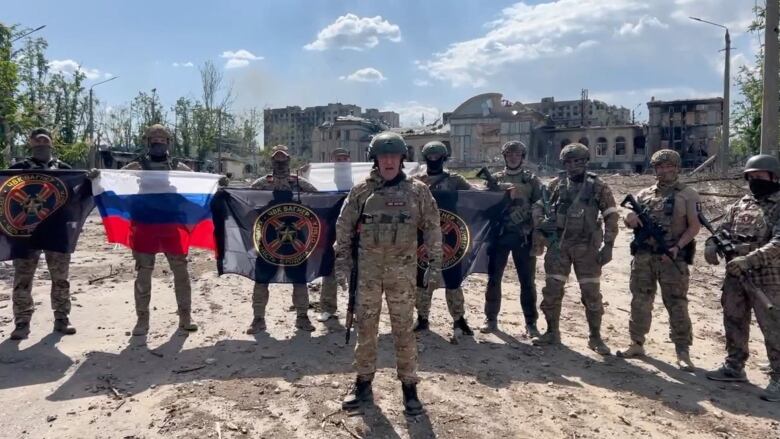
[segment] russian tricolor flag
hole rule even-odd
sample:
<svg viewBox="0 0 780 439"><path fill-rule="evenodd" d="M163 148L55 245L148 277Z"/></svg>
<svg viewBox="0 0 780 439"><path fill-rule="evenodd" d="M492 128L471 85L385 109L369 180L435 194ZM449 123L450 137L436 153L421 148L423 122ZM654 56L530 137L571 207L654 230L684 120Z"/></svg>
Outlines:
<svg viewBox="0 0 780 439"><path fill-rule="evenodd" d="M101 170L100 176L92 181L95 202L102 218L108 242L122 244L138 252L187 254L190 246L216 250L210 202L218 187L219 175L181 171L153 171Z"/></svg>

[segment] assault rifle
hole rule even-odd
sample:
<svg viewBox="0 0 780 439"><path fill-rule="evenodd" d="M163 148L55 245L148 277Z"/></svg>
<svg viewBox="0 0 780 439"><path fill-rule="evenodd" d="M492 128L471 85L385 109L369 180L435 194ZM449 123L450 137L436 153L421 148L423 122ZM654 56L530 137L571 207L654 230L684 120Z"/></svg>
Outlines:
<svg viewBox="0 0 780 439"><path fill-rule="evenodd" d="M353 234L351 238L351 258L352 264L350 274L348 290L348 304L345 325L346 328L345 343L349 344L352 326L353 326L354 313L358 284L358 268L359 250L358 250L360 238L359 231L359 225L363 218L363 213L365 206L365 201L361 207L356 224L353 229Z"/></svg>
<svg viewBox="0 0 780 439"><path fill-rule="evenodd" d="M728 262L737 255L737 251L732 239L731 235L728 230L721 230L717 233L711 224L703 214L701 211L698 216L700 223L711 233L711 238L716 246L718 254ZM742 274L739 279L741 284L747 293L751 295L755 302L760 303L765 309L770 311L774 309L774 305L760 288L753 283L749 276Z"/></svg>
<svg viewBox="0 0 780 439"><path fill-rule="evenodd" d="M543 209L544 218L543 221L546 222L550 221L554 221L551 204L549 191L546 186L542 185L541 191L542 193L542 198L541 198ZM559 237L556 229L555 231L541 231L547 240L549 245L548 248L555 248L559 243Z"/></svg>
<svg viewBox="0 0 780 439"><path fill-rule="evenodd" d="M628 194L619 206L631 209L638 217L642 225L638 228L634 229L634 239L631 245L631 255L635 254L639 246L646 243L649 238L653 238L655 242L656 248L660 253L665 255L672 261L674 261L674 256L666 245L665 240L665 232L653 219L649 214L647 207L638 202L632 194ZM682 274L682 270L674 263L676 270Z"/></svg>

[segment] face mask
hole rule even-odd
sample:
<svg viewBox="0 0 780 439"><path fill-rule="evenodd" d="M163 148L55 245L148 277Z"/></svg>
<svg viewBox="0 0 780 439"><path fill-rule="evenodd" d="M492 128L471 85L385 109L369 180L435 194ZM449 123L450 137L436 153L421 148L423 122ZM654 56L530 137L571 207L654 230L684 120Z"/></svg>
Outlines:
<svg viewBox="0 0 780 439"><path fill-rule="evenodd" d="M168 145L161 143L152 143L149 147L149 155L153 158L160 159L167 158L168 154Z"/></svg>
<svg viewBox="0 0 780 439"><path fill-rule="evenodd" d="M780 183L766 180L754 179L756 180L749 180L749 188L751 192L754 196L758 198L762 198L772 194L780 190Z"/></svg>
<svg viewBox="0 0 780 439"><path fill-rule="evenodd" d="M442 157L437 160L433 161L426 159L427 174L440 174L443 170L444 158Z"/></svg>

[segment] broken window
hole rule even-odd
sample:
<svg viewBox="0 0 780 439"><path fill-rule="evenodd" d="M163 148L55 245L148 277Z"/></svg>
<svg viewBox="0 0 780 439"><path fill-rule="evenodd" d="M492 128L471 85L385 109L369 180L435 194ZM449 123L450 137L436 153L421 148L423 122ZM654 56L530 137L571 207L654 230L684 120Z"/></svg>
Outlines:
<svg viewBox="0 0 780 439"><path fill-rule="evenodd" d="M607 139L603 137L599 137L597 140L596 145L596 155L599 156L606 156L607 154L608 146Z"/></svg>
<svg viewBox="0 0 780 439"><path fill-rule="evenodd" d="M589 139L587 137L583 137L578 140L578 143L580 143L586 146L589 146Z"/></svg>
<svg viewBox="0 0 780 439"><path fill-rule="evenodd" d="M620 136L616 138L615 143L615 154L619 156L626 155L626 141L624 137Z"/></svg>
<svg viewBox="0 0 780 439"><path fill-rule="evenodd" d="M634 138L634 155L645 155L645 137L643 136L638 136Z"/></svg>

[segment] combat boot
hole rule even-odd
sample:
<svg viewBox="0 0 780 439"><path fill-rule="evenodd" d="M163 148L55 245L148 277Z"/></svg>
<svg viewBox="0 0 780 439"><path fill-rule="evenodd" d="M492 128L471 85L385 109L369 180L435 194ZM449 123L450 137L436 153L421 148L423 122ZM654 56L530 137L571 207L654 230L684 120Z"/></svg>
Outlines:
<svg viewBox="0 0 780 439"><path fill-rule="evenodd" d="M705 375L708 379L717 381L734 382L747 382L747 377L743 369L736 369L727 364L723 364L719 369L712 371L706 373Z"/></svg>
<svg viewBox="0 0 780 439"><path fill-rule="evenodd" d="M364 403L370 403L373 399L372 384L372 380L362 380L358 378L353 386L352 392L342 400L342 410L352 410L360 407Z"/></svg>
<svg viewBox="0 0 780 439"><path fill-rule="evenodd" d="M600 330L602 318L601 315L594 312L588 312L586 309L586 317L588 322L589 330L588 348L601 355L611 355L611 350L604 342L600 334Z"/></svg>
<svg viewBox="0 0 780 439"><path fill-rule="evenodd" d="M423 316L418 315L416 325L413 330L415 332L419 332L428 331L430 328L429 320L426 318L421 317Z"/></svg>
<svg viewBox="0 0 780 439"><path fill-rule="evenodd" d="M526 325L526 330L528 337L532 339L540 337L541 335L535 323L530 323Z"/></svg>
<svg viewBox="0 0 780 439"><path fill-rule="evenodd" d="M266 330L266 324L264 318L260 317L255 317L246 331L246 334L255 334Z"/></svg>
<svg viewBox="0 0 780 439"><path fill-rule="evenodd" d="M423 408L422 404L417 395L417 387L415 383L410 384L402 384L402 388L404 403L404 411L405 415L410 416L415 416L419 415L423 413Z"/></svg>
<svg viewBox="0 0 780 439"><path fill-rule="evenodd" d="M15 324L15 329L11 332L10 339L13 340L22 340L28 338L30 331L30 322L19 322Z"/></svg>
<svg viewBox="0 0 780 439"><path fill-rule="evenodd" d="M546 332L540 336L532 339L532 344L536 346L555 345L561 344L561 338L559 330L559 313L551 314L550 316L546 316L547 328Z"/></svg>
<svg viewBox="0 0 780 439"><path fill-rule="evenodd" d="M191 316L189 312L180 312L179 319L179 328L185 331L193 332L198 330L198 326L191 321Z"/></svg>
<svg viewBox="0 0 780 439"><path fill-rule="evenodd" d="M643 356L645 355L645 351L642 345L634 341L633 340L629 347L623 351L617 351L616 353L618 357L625 358L633 358Z"/></svg>
<svg viewBox="0 0 780 439"><path fill-rule="evenodd" d="M453 330L460 330L464 335L469 336L473 336L474 334L473 330L469 326L464 316L459 319L453 322Z"/></svg>
<svg viewBox="0 0 780 439"><path fill-rule="evenodd" d="M71 325L68 318L58 318L60 319L55 319L54 324L53 331L61 333L67 335L72 335L77 333L76 328Z"/></svg>
<svg viewBox="0 0 780 439"><path fill-rule="evenodd" d="M314 326L313 326L308 317L309 316L299 316L296 318L296 322L295 324L296 328L301 330L310 332L315 330Z"/></svg>
<svg viewBox="0 0 780 439"><path fill-rule="evenodd" d="M676 363L679 369L688 372L694 372L695 368L690 358L689 349L681 346L676 348L677 359Z"/></svg>
<svg viewBox="0 0 780 439"><path fill-rule="evenodd" d="M132 336L143 336L148 334L149 328L149 316L143 317L138 317L137 322L132 331Z"/></svg>
<svg viewBox="0 0 780 439"><path fill-rule="evenodd" d="M480 332L483 333L490 333L498 331L498 329L497 320L488 318L487 320L486 318L483 324L480 328Z"/></svg>
<svg viewBox="0 0 780 439"><path fill-rule="evenodd" d="M771 379L767 387L763 390L760 397L765 401L774 402L780 402L780 380L776 379Z"/></svg>

